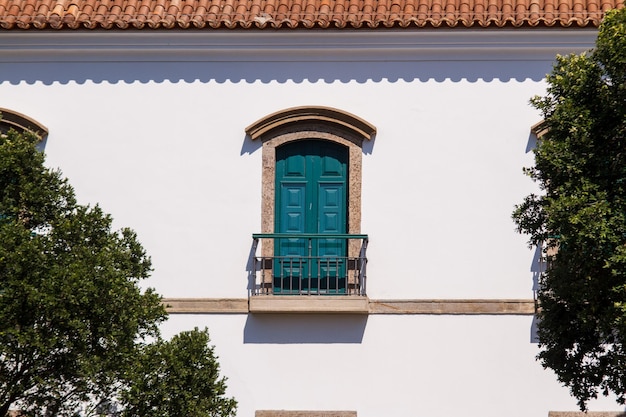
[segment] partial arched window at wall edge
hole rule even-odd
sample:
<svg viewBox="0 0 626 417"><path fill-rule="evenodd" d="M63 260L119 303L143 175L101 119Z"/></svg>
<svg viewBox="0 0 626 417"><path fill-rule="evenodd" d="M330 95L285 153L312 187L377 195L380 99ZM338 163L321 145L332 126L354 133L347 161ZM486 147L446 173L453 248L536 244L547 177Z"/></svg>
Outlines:
<svg viewBox="0 0 626 417"><path fill-rule="evenodd" d="M48 135L48 130L44 125L29 117L23 114L7 108L0 108L0 134L5 134L12 129L20 133L28 132L33 133L38 136L41 141L44 141Z"/></svg>

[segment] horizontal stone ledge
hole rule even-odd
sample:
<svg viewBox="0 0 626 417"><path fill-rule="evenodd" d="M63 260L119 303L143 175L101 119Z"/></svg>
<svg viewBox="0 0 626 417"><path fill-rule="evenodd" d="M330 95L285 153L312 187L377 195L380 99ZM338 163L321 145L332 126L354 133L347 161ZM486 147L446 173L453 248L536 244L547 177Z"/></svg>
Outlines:
<svg viewBox="0 0 626 417"><path fill-rule="evenodd" d="M341 313L364 314L444 315L531 315L535 313L535 302L531 299L375 299L369 299L365 297L331 296L254 296L249 299L245 298L164 298L163 303L170 314L246 314L250 312L255 313Z"/></svg>
<svg viewBox="0 0 626 417"><path fill-rule="evenodd" d="M357 411L308 411L274 410L257 410L255 413L255 417L357 417Z"/></svg>
<svg viewBox="0 0 626 417"><path fill-rule="evenodd" d="M361 296L312 296L290 295L275 296L271 295L260 295L251 297L249 301L249 309L250 313L319 313L352 314L369 314L369 301L367 297Z"/></svg>
<svg viewBox="0 0 626 417"><path fill-rule="evenodd" d="M519 300L513 299L425 299L421 300L415 299L400 300L380 299L378 300L374 299L369 301L369 314L426 314L449 315L531 315L535 313L535 305L534 300L523 299Z"/></svg>
<svg viewBox="0 0 626 417"><path fill-rule="evenodd" d="M580 411L551 411L548 413L548 417L626 417L626 412L616 411L609 412L609 411L582 412Z"/></svg>
<svg viewBox="0 0 626 417"><path fill-rule="evenodd" d="M171 314L183 314L187 313L194 314L203 314L201 313L214 314L218 313L227 314L248 314L248 298L163 298L162 303L166 306L166 310Z"/></svg>

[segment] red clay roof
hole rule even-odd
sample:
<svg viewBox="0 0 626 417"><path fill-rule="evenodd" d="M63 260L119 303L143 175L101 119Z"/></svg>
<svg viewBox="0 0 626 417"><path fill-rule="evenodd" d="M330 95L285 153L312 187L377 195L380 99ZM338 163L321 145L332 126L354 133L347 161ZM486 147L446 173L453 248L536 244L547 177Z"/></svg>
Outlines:
<svg viewBox="0 0 626 417"><path fill-rule="evenodd" d="M624 7L624 0L0 0L0 29L151 29L226 28L230 29L277 28L379 28L492 27L596 27L607 10Z"/></svg>

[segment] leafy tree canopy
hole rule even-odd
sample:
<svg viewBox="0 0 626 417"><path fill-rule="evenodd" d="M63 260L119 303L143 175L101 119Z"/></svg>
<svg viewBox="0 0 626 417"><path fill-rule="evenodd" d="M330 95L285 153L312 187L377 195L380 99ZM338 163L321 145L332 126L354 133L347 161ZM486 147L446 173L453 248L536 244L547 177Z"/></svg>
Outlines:
<svg viewBox="0 0 626 417"><path fill-rule="evenodd" d="M544 367L552 369L560 381L569 388L583 411L590 399L613 392L621 404L625 403L626 387L626 9L609 12L601 25L594 50L580 55L559 56L547 80L549 85L546 96L533 98L532 104L543 113L545 134L538 142L535 152L535 166L525 170L543 191L541 195L529 195L516 209L513 216L519 231L530 235L530 245L543 245L545 253L557 253L548 257L549 267L541 276L538 294L540 305L539 318L540 360Z"/></svg>
<svg viewBox="0 0 626 417"><path fill-rule="evenodd" d="M18 409L25 415L34 417L72 416L99 413L113 403L128 416L197 416L202 415L231 416L236 401L223 398L225 383L217 377L218 368L207 334L195 331L178 336L171 342L162 342L157 326L167 317L159 296L151 289L141 290L138 283L149 276L152 264L131 229L111 230L112 219L97 206L90 207L77 204L72 188L60 173L44 167L44 155L36 149L39 140L34 134L11 132L0 136L0 416L5 416L10 408ZM185 392L188 396L176 401L177 408L164 403L151 404L154 414L139 414L133 412L144 397L154 394L148 385L142 385L144 376L153 378L161 371L157 394ZM170 372L184 377L169 377ZM199 366L204 372L194 373Z"/></svg>
<svg viewBox="0 0 626 417"><path fill-rule="evenodd" d="M213 348L209 344L209 335L207 330L199 331L196 327L193 331L183 332L168 341L162 341L146 346L136 366L131 371L130 384L123 394L123 401L126 407L121 417L163 417L184 416L189 417L230 416L235 414L236 400L224 397L226 388L225 379L219 377L219 367Z"/></svg>

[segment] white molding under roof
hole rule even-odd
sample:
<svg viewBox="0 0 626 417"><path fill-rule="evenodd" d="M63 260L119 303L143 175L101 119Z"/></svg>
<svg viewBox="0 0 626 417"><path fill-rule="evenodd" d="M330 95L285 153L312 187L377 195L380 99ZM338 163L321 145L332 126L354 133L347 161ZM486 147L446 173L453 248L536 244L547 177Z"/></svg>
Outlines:
<svg viewBox="0 0 626 417"><path fill-rule="evenodd" d="M89 31L61 32L7 32L0 35L0 63L43 62L241 62L249 61L262 62L339 62L418 61L553 60L556 54L587 51L594 46L597 29L552 29L464 29L347 31L343 30L276 32L241 31L223 32L206 31L136 32L129 31L119 32Z"/></svg>

